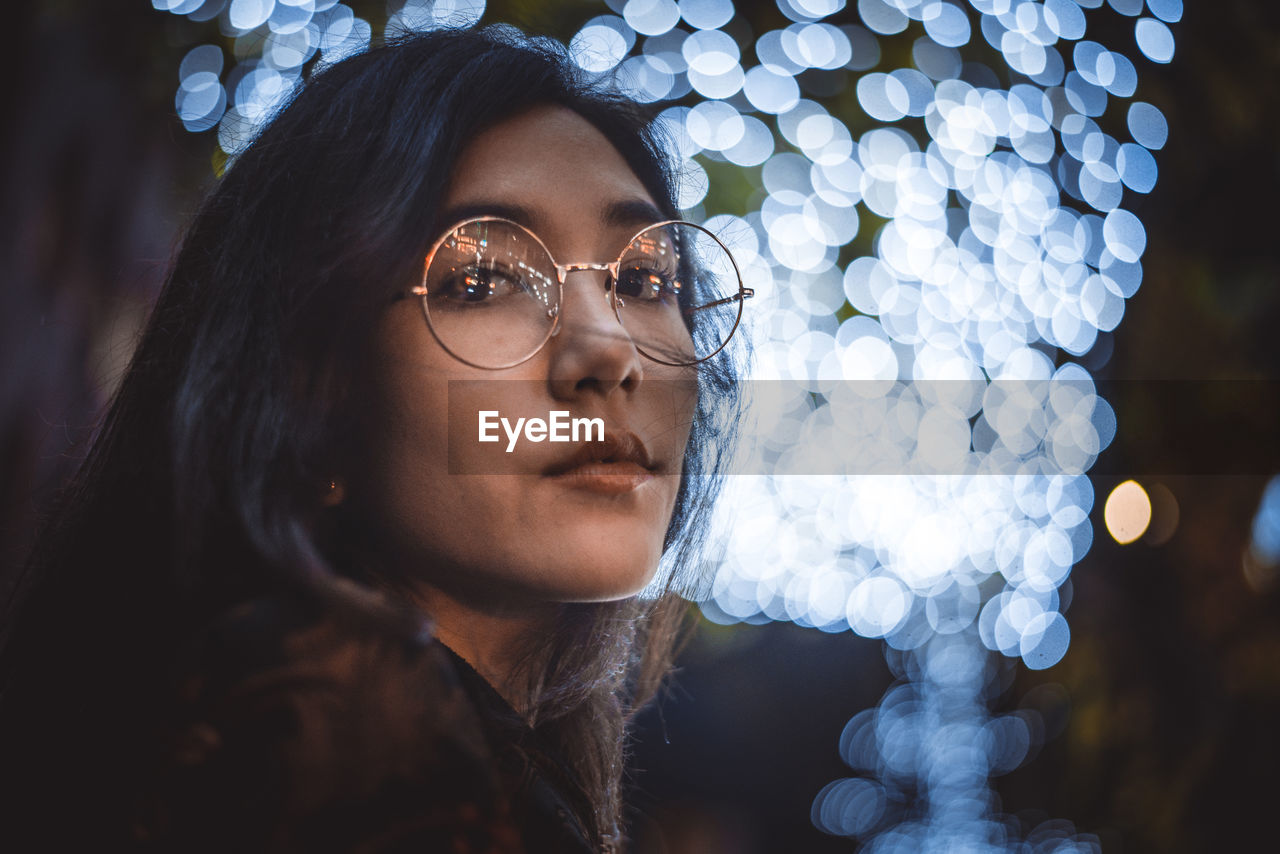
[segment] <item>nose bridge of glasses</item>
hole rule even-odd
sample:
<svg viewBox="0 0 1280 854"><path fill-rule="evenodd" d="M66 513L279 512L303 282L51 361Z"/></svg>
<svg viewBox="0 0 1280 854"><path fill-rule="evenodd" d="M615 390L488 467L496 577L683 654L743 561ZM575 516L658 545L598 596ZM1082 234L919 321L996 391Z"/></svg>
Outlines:
<svg viewBox="0 0 1280 854"><path fill-rule="evenodd" d="M612 277L614 269L613 264L583 262L579 263L566 264L557 266L558 272L562 283L570 272L591 271L599 271L608 272Z"/></svg>
<svg viewBox="0 0 1280 854"><path fill-rule="evenodd" d="M606 295L608 294L616 273L616 264L609 264L590 262L583 262L560 265L555 265L562 288L566 285L569 273L594 272L602 272L606 274L603 284L603 290Z"/></svg>
<svg viewBox="0 0 1280 854"><path fill-rule="evenodd" d="M617 276L617 263L611 263L584 262L559 265L555 265L562 288L568 283L568 274L578 272L602 272L606 274L604 278L602 291L608 300L612 284Z"/></svg>
<svg viewBox="0 0 1280 854"><path fill-rule="evenodd" d="M558 337L565 325L563 303L569 300L568 274L586 272L598 273L602 272L606 274L599 292L604 297L603 304L607 316L612 323L620 323L612 303L611 287L617 275L617 263L580 262L582 263L556 264L556 270L562 289L562 304L557 313L556 326L552 333L553 337ZM570 323L581 322L586 319L581 313L588 306L579 306L578 309L570 312ZM594 286L590 286L586 292L594 291ZM591 308L590 310L593 315L598 308Z"/></svg>

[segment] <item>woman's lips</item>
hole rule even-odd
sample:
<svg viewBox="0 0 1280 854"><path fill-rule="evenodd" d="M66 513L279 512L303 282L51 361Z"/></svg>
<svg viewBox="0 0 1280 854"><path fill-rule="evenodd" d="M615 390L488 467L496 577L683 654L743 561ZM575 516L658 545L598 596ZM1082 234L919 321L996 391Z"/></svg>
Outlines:
<svg viewBox="0 0 1280 854"><path fill-rule="evenodd" d="M550 478L561 478L566 475L581 476L629 476L643 474L652 475L658 468L642 440L629 430L605 430L602 438L596 442L585 442L542 472Z"/></svg>
<svg viewBox="0 0 1280 854"><path fill-rule="evenodd" d="M608 495L620 495L632 492L655 477L654 472L638 463L630 461L594 461L581 464L550 476L556 483L568 487Z"/></svg>
<svg viewBox="0 0 1280 854"><path fill-rule="evenodd" d="M657 468L642 440L629 430L605 431L602 441L584 443L572 453L546 470L543 475L564 486L607 495L620 495L632 492L655 477Z"/></svg>

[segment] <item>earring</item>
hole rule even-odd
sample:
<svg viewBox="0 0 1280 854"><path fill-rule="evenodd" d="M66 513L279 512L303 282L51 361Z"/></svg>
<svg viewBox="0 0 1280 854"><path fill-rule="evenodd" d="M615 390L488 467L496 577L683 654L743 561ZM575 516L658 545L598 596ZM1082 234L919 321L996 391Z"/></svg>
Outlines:
<svg viewBox="0 0 1280 854"><path fill-rule="evenodd" d="M328 482L327 489L322 499L322 505L326 507L331 507L336 506L344 500L345 496L345 485L340 479L335 477Z"/></svg>

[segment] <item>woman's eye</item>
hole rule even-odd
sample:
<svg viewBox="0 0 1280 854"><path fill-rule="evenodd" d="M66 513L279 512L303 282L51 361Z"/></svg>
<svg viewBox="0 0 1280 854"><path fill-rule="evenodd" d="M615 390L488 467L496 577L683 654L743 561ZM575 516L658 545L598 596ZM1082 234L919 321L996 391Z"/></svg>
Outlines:
<svg viewBox="0 0 1280 854"><path fill-rule="evenodd" d="M681 290L681 284L674 274L661 269L656 266L633 265L620 269L617 284L617 292L620 297L643 301L678 301Z"/></svg>
<svg viewBox="0 0 1280 854"><path fill-rule="evenodd" d="M469 266L455 269L432 290L433 295L440 299L458 303L478 304L521 293L525 290L520 278L500 269L475 266Z"/></svg>

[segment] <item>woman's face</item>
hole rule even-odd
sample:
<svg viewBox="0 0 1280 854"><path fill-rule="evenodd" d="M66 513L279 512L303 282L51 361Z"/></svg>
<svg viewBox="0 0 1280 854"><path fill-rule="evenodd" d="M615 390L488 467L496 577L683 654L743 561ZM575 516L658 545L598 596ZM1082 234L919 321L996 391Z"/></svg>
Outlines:
<svg viewBox="0 0 1280 854"><path fill-rule="evenodd" d="M608 303L605 271L575 271L566 276L557 332L531 360L497 372L468 366L445 352L428 327L418 299L401 300L388 308L376 332L362 460L348 476L348 500L374 530L378 560L447 594L483 606L530 602L607 600L632 595L653 577L674 505L695 402L693 369L662 366L640 355ZM444 203L446 224L481 215L497 215L520 222L539 237L559 264L612 261L637 231L662 217L651 195L600 131L566 107L544 106L525 112L480 134L461 152ZM518 418L551 420L553 412L603 420L605 440L568 442L532 441L523 431L513 445L500 419L514 427ZM489 426L497 441L479 442L482 412ZM503 340L504 328L485 329L495 342Z"/></svg>

